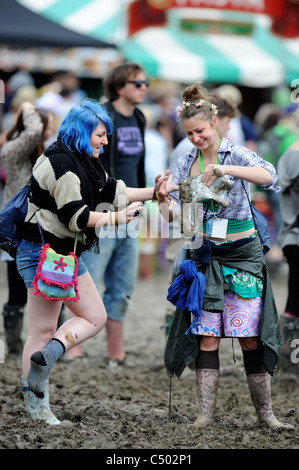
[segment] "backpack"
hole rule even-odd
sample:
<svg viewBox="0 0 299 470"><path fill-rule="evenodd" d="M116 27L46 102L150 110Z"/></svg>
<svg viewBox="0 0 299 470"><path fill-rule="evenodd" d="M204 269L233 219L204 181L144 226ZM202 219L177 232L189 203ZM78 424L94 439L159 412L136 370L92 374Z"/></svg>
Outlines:
<svg viewBox="0 0 299 470"><path fill-rule="evenodd" d="M17 249L22 239L22 229L27 212L30 184L28 183L22 188L16 194L0 211L0 248L8 253L12 258L16 258Z"/></svg>

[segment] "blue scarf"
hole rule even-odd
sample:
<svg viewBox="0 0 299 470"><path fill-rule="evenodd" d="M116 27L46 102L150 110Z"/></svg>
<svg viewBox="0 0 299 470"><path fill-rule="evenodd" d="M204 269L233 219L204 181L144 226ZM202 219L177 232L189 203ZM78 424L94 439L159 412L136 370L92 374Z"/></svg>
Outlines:
<svg viewBox="0 0 299 470"><path fill-rule="evenodd" d="M180 273L172 283L168 290L167 300L174 304L178 308L182 310L188 310L194 314L194 321L201 315L205 284L205 277L202 273L197 271L195 262L190 260L185 260L180 263L179 268ZM188 334L194 323L192 322L185 334Z"/></svg>

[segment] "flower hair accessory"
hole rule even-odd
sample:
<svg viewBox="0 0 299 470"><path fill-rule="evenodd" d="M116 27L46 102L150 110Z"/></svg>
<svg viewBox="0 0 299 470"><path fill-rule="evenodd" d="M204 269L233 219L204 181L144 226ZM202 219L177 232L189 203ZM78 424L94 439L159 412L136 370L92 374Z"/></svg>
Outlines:
<svg viewBox="0 0 299 470"><path fill-rule="evenodd" d="M198 108L201 107L206 107L211 109L215 115L218 113L218 109L216 105L211 103L212 104L205 104L205 101L202 99L197 102L187 102L183 101L182 103L182 107L177 107L177 111L178 111L177 117L179 117L183 111L184 110L192 105Z"/></svg>

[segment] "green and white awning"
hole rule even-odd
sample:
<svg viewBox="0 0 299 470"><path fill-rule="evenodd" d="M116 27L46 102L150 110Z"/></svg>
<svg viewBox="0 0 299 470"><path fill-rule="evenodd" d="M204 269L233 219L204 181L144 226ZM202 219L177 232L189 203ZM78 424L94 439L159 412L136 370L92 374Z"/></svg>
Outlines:
<svg viewBox="0 0 299 470"><path fill-rule="evenodd" d="M289 84L294 79L299 77L299 38L286 41L270 33L270 18L264 15L218 11L206 11L207 16L216 14L219 19L244 20L253 25L251 35L216 34L198 34L182 30L180 23L185 14L190 16L190 9L177 9L168 12L168 26L164 28L158 27L152 27L144 29L135 34L120 46L121 51L128 60L138 60L144 64L151 75L166 79L171 79L186 83L197 81L231 83L254 87L270 87L282 84ZM193 18L197 15L203 15L203 9L192 9Z"/></svg>
<svg viewBox="0 0 299 470"><path fill-rule="evenodd" d="M135 61L144 65L149 75L154 78L177 81L181 83L190 83L197 81L216 83L231 83L253 87L272 87L283 84L290 85L292 81L299 78L299 38L286 40L272 34L270 30L271 19L265 15L201 8L175 8L167 10L167 25L163 27L155 26L145 28L129 37L127 33L127 7L131 0L17 0L20 4L68 28L97 39L116 44L125 59ZM243 24L252 26L248 34L227 31L208 33L198 28L202 19L218 21L222 25L229 21L238 25ZM187 24L191 16L197 26L192 30L182 27L183 20Z"/></svg>

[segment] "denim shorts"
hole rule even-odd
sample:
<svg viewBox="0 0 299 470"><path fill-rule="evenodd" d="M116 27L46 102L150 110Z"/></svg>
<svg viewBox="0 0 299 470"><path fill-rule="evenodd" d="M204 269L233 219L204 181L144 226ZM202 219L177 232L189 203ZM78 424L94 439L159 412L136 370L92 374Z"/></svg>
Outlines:
<svg viewBox="0 0 299 470"><path fill-rule="evenodd" d="M23 279L26 286L28 288L32 287L32 282L36 272L39 260L40 253L41 247L41 243L35 243L24 240L22 240L18 248L16 258L17 267L20 275ZM88 271L80 256L78 259L78 277Z"/></svg>

